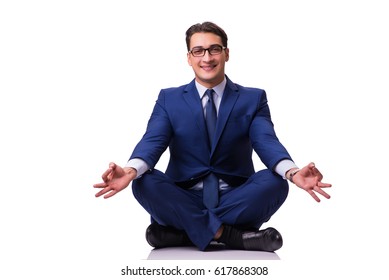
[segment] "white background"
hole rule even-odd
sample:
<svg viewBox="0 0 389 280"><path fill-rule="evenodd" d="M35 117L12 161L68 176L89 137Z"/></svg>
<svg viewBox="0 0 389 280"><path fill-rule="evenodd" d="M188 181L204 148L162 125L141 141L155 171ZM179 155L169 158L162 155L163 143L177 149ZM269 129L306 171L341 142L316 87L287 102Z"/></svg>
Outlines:
<svg viewBox="0 0 389 280"><path fill-rule="evenodd" d="M177 264L189 267L213 267L225 265L248 266L268 265L272 272L266 279L329 279L329 277L387 279L386 256L388 249L387 213L388 173L387 99L389 70L388 9L383 1L230 1L93 1L80 0L76 1L0 1L0 161L1 183L0 206L0 279L121 279L120 271L124 266L173 267ZM324 175L324 181L332 183L331 198L318 204L306 193L292 186L288 200L266 226L275 226L284 236L284 246L277 253L282 261L236 261L232 262L211 261L145 261L151 249L143 238L150 219L132 196L131 187L109 200L95 198L93 186L111 161L124 165L143 132L160 88L185 84L193 80L193 73L186 61L185 31L192 24L208 20L213 21L225 29L229 37L230 59L226 66L226 73L235 83L266 89L276 131L298 165L303 166L313 160ZM157 168L164 170L167 156L163 156ZM263 168L257 159L257 168Z"/></svg>

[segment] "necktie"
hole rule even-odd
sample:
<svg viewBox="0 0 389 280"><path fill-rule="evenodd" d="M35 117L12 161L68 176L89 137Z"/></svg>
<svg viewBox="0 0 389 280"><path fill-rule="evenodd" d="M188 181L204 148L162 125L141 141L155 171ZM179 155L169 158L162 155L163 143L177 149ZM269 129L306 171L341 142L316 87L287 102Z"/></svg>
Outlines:
<svg viewBox="0 0 389 280"><path fill-rule="evenodd" d="M218 187L219 189L218 179L212 172L206 177L204 178L203 185L203 203L208 209L216 207L218 204ZM216 109L213 98L214 89L208 89L205 94L208 96L208 101L205 107L206 112L206 116L205 116L210 146L212 147L212 140L213 142L216 126L217 116Z"/></svg>
<svg viewBox="0 0 389 280"><path fill-rule="evenodd" d="M205 107L206 111L206 123L208 132L209 142L212 147L212 142L214 137L216 126L217 117L216 108L214 103L213 96L214 90L212 89L208 89L205 94L208 96L208 101Z"/></svg>

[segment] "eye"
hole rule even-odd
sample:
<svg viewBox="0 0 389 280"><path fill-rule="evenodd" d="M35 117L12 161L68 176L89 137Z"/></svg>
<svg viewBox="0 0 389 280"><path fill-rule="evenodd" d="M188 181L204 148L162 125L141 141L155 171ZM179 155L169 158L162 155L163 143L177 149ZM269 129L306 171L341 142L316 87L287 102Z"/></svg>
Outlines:
<svg viewBox="0 0 389 280"><path fill-rule="evenodd" d="M222 47L218 45L214 45L215 46L211 46L209 49L209 52L212 54L220 54L222 51Z"/></svg>
<svg viewBox="0 0 389 280"><path fill-rule="evenodd" d="M210 49L212 51L216 51L221 50L221 47L219 46L211 46Z"/></svg>
<svg viewBox="0 0 389 280"><path fill-rule="evenodd" d="M195 55L202 55L204 53L204 49L202 48L193 48L192 50L192 54Z"/></svg>

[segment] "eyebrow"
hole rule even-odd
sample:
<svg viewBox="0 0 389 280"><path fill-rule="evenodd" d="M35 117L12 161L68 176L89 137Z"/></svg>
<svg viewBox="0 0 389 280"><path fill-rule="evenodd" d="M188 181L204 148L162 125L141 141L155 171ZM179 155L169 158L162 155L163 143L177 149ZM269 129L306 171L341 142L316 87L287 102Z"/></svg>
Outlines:
<svg viewBox="0 0 389 280"><path fill-rule="evenodd" d="M213 44L208 47L210 48L215 46L219 46L224 47L222 45L218 44ZM205 47L201 46L194 46L192 49L198 48L205 49Z"/></svg>

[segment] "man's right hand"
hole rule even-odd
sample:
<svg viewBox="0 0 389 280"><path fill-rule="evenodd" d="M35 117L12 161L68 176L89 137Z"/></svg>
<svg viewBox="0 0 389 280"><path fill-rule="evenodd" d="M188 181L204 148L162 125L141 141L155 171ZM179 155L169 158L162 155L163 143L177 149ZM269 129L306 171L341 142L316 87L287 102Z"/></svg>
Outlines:
<svg viewBox="0 0 389 280"><path fill-rule="evenodd" d="M98 188L102 189L94 196L99 197L105 194L104 199L108 198L112 196L125 189L130 183L133 180L137 177L137 171L133 168L127 167L123 168L116 164L111 162L108 169L103 173L102 178L103 182L93 185L94 188Z"/></svg>

